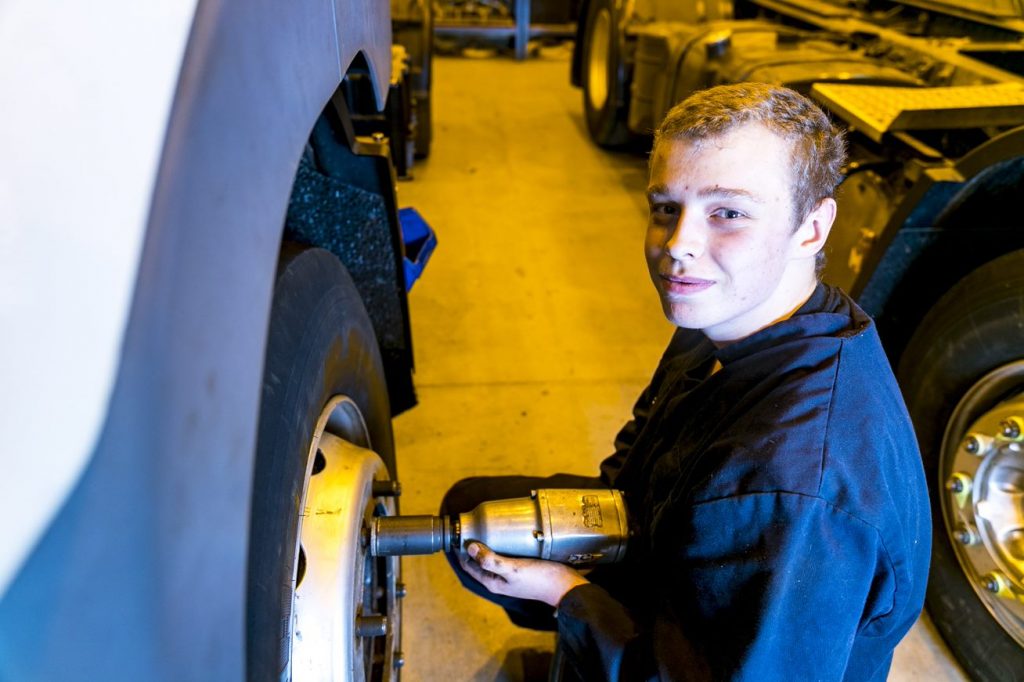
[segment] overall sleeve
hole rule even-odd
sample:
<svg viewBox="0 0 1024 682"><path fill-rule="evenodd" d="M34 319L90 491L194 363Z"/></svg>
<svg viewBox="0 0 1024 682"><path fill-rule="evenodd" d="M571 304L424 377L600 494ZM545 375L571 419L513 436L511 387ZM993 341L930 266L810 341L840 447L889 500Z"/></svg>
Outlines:
<svg viewBox="0 0 1024 682"><path fill-rule="evenodd" d="M790 493L759 493L726 498L695 505L669 529L662 528L654 539L656 556L665 557L653 569L642 619L597 585L578 586L564 597L558 608L559 635L569 661L585 679L634 680L656 679L673 680L712 679L751 680L842 680L858 628L891 612L894 595L894 573L874 528L815 497Z"/></svg>
<svg viewBox="0 0 1024 682"><path fill-rule="evenodd" d="M653 383L644 389L634 406L632 413L632 419L626 423L616 436L614 442L615 452L600 463L600 478L606 485L613 486L615 479L623 464L630 450L636 441L639 434L646 425L649 418L653 402L654 388Z"/></svg>
<svg viewBox="0 0 1024 682"><path fill-rule="evenodd" d="M693 356L692 365L710 359L710 351L702 351L702 348L709 348L710 344L702 334L695 334L690 330L677 329L663 354L648 386L644 389L633 407L632 418L619 432L614 441L615 451L600 464L600 478L607 485L615 487L615 480L622 468L627 456L648 424L659 395L665 387L672 384L672 377L680 373L680 367L676 366L680 356L689 353ZM684 360L681 369L686 370L689 366Z"/></svg>

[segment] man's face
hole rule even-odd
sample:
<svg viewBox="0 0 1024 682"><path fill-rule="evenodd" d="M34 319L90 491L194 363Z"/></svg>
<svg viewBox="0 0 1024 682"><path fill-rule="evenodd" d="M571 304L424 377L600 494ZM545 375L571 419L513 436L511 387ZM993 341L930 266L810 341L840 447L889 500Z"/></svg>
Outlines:
<svg viewBox="0 0 1024 682"><path fill-rule="evenodd" d="M814 255L824 242L813 219L814 213L794 231L790 143L760 125L752 122L696 146L686 141L662 140L653 152L648 193L650 212L645 249L651 277L661 297L665 314L676 326L703 330L711 340L722 344L741 339L787 315L802 304L815 288ZM831 221L830 216L823 230L826 237Z"/></svg>

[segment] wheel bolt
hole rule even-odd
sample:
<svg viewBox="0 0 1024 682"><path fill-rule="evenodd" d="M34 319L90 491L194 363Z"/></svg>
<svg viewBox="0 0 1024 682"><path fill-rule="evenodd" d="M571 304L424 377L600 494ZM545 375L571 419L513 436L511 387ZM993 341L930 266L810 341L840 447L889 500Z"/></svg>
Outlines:
<svg viewBox="0 0 1024 682"><path fill-rule="evenodd" d="M398 481L388 480L374 480L372 483L372 497L397 497L401 495L401 486Z"/></svg>
<svg viewBox="0 0 1024 682"><path fill-rule="evenodd" d="M978 536L967 526L962 524L961 523L953 533L954 538L963 545L968 546L976 544L978 540Z"/></svg>
<svg viewBox="0 0 1024 682"><path fill-rule="evenodd" d="M1000 424L1000 432L1003 438L1013 440L1017 440L1021 438L1022 432L1024 432L1024 423L1019 417L1013 416L1003 420Z"/></svg>
<svg viewBox="0 0 1024 682"><path fill-rule="evenodd" d="M980 457L984 456L991 450L993 439L987 435L976 433L972 433L967 435L963 442L961 447L966 453Z"/></svg>
<svg viewBox="0 0 1024 682"><path fill-rule="evenodd" d="M946 482L945 486L948 491L952 493L958 506L963 508L970 496L972 487L972 480L967 474L957 472L953 474Z"/></svg>
<svg viewBox="0 0 1024 682"><path fill-rule="evenodd" d="M355 626L355 634L359 637L373 637L386 636L388 625L387 616L372 614L371 615L357 616Z"/></svg>
<svg viewBox="0 0 1024 682"><path fill-rule="evenodd" d="M984 575L981 580L982 584L987 591L1002 597L1013 597L1013 593L1010 587L1010 584L1006 576L1002 572L997 570Z"/></svg>

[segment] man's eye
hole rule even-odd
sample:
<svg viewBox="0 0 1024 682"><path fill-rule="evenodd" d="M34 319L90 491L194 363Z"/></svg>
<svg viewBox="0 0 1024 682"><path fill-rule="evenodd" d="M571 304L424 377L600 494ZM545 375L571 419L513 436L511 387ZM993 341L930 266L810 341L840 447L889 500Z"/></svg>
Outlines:
<svg viewBox="0 0 1024 682"><path fill-rule="evenodd" d="M713 217L729 220L735 220L747 217L745 214L738 210L725 208L720 208L713 212Z"/></svg>
<svg viewBox="0 0 1024 682"><path fill-rule="evenodd" d="M678 207L670 204L651 204L650 210L653 215L664 216L674 216L678 214Z"/></svg>

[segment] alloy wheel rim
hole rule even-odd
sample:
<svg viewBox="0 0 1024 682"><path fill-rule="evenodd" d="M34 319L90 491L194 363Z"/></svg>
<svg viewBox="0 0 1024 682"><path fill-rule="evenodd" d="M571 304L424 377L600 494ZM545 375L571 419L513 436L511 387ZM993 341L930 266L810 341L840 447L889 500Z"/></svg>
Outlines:
<svg viewBox="0 0 1024 682"><path fill-rule="evenodd" d="M1024 391L1024 361L1017 361L998 368L984 376L969 389L953 412L943 439L939 465L939 489L945 530L961 568L981 602L1004 631L1020 645L1024 647Z"/></svg>
<svg viewBox="0 0 1024 682"><path fill-rule="evenodd" d="M357 405L348 397L336 396L327 403L319 418L312 438L302 492L292 584L286 679L347 681L394 680L401 662L397 638L400 628L398 557L371 557L364 542L364 529L371 517L395 514L394 498L373 496L373 482L390 478L385 464L370 448L368 429Z"/></svg>

